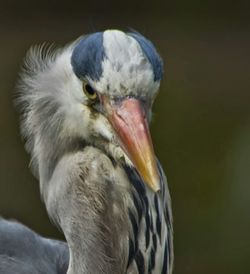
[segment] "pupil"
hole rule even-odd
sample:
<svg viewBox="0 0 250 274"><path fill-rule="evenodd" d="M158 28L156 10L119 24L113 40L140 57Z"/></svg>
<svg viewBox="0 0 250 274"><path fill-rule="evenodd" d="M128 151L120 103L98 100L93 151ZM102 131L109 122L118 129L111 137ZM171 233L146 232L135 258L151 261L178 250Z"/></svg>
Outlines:
<svg viewBox="0 0 250 274"><path fill-rule="evenodd" d="M89 85L87 84L85 87L86 91L91 95L94 95L95 93L94 89Z"/></svg>

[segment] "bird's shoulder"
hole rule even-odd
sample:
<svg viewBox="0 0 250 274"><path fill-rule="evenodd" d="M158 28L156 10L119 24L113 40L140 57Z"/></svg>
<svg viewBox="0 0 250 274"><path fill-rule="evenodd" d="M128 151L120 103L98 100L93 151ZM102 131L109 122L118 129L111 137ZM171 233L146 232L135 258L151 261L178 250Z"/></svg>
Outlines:
<svg viewBox="0 0 250 274"><path fill-rule="evenodd" d="M68 267L69 257L68 247L66 243L60 241L44 238L19 222L12 220L6 220L0 217L0 273L8 274L9 273L31 274L42 273L61 274L65 273Z"/></svg>

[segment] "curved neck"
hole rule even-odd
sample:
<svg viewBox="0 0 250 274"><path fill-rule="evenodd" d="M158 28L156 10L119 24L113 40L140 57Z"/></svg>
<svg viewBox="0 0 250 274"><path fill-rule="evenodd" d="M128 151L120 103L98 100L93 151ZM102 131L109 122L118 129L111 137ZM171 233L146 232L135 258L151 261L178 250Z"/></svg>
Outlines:
<svg viewBox="0 0 250 274"><path fill-rule="evenodd" d="M113 176L121 178L116 173L117 171L108 157L104 155L101 151L92 147L85 147L83 151L66 154L57 164L49 182L41 181L41 186L46 185L42 192L48 213L55 223L60 227L64 234L68 244L70 252L70 261L68 274L124 273L127 263L126 259L127 255L128 232L126 211L124 212L126 197L126 189L120 190L118 180L110 181Z"/></svg>

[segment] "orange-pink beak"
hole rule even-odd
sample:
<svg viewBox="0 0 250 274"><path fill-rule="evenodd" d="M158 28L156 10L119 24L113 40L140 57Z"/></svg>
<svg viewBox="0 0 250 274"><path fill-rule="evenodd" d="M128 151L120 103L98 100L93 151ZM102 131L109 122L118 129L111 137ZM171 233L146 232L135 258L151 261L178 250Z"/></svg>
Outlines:
<svg viewBox="0 0 250 274"><path fill-rule="evenodd" d="M145 182L152 190L156 192L160 189L159 184L159 176L156 161L155 155L151 138L146 117L143 109L141 105L140 101L134 98L126 98L116 105L117 104L111 104L108 98L106 96L103 101L105 107L108 114L108 118L114 129L119 137L121 144L127 155L136 168L142 178Z"/></svg>

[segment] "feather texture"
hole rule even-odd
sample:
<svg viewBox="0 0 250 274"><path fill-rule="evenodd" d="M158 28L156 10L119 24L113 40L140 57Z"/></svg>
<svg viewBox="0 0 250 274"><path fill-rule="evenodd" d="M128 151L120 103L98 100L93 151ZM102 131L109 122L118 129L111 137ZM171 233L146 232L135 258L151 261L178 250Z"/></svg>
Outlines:
<svg viewBox="0 0 250 274"><path fill-rule="evenodd" d="M29 51L20 77L17 104L21 110L22 122L21 128L26 144L27 151L31 154L33 170L40 182L41 194L50 217L63 232L68 243L70 256L68 274L89 273L87 274L107 273L172 274L173 256L173 244L171 203L166 180L160 164L158 166L161 183L160 193L153 193L145 184L123 148L100 102L96 108L92 106L83 90L83 80L88 82L100 94L111 98L122 99L126 97L134 97L142 101L146 117L150 116L152 103L159 87L162 70L162 63L152 44L143 38L143 42L136 36L118 31L108 30L102 34L103 39L97 39L103 43L102 47L91 47L90 53L100 57L92 67L88 53L81 50L88 48L88 40L92 35L84 37L60 49L48 46L34 47ZM97 73L95 78L87 74L93 71ZM98 73L94 69L98 67Z"/></svg>

